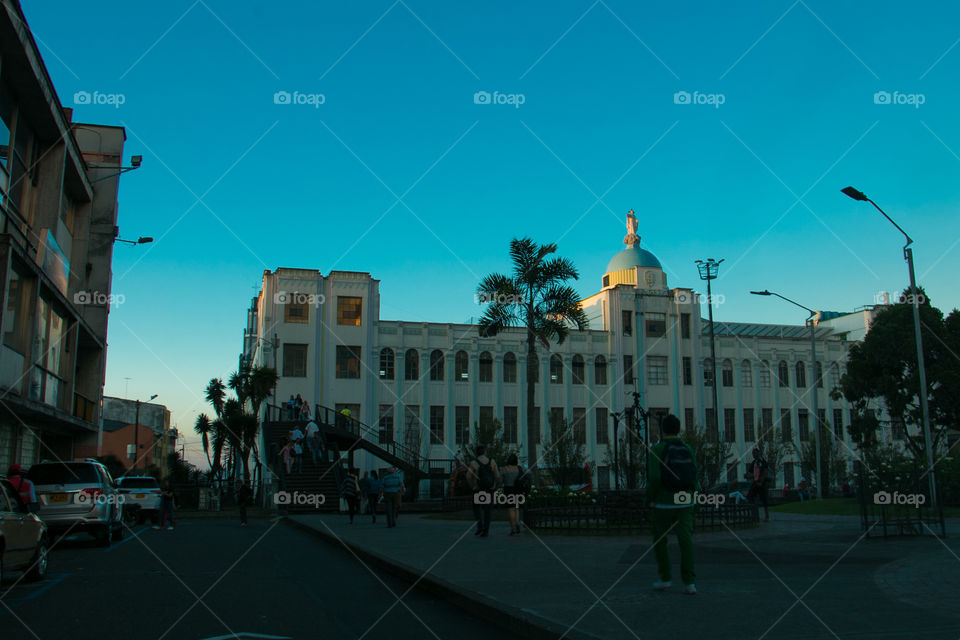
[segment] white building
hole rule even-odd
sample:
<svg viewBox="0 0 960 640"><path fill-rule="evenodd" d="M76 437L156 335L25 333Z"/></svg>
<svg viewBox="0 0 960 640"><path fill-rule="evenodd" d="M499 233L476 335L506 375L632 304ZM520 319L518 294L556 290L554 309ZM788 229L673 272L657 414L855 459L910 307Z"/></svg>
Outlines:
<svg viewBox="0 0 960 640"><path fill-rule="evenodd" d="M276 396L282 401L298 393L308 402L336 409L351 408L352 416L380 431L380 437L418 447L424 457L440 460L452 459L474 423L500 419L508 442L521 443L523 456L527 456L523 379L527 360L523 329L512 329L492 338L481 338L475 325L380 319L379 282L367 273L278 268L264 273L262 288L248 312L243 358L255 364L275 367L280 375ZM591 323L588 331L572 331L567 340L546 353L540 348L536 404L543 443L551 412L561 412L574 426L574 433L586 446L595 471L595 487L609 487L612 477L605 465L613 436L612 414L631 404L634 390L640 394L640 404L655 414L673 412L686 427L700 427L713 421L708 321L702 318L699 297L689 288L670 288L657 257L639 247L639 237L627 235L628 246L610 259L599 292L581 301ZM732 444L738 463L729 470L729 479L742 478L759 430L778 425L799 445L813 437L810 410L810 326L717 322L715 328L719 374L718 401L721 433ZM870 310L852 314L831 314L816 327L816 352L821 383L815 387L820 415L848 445L849 405L831 399L829 391L838 384L851 342L845 339L854 328L868 326ZM795 486L799 473L795 458L783 466L776 483ZM373 459L358 462L363 470L383 466Z"/></svg>

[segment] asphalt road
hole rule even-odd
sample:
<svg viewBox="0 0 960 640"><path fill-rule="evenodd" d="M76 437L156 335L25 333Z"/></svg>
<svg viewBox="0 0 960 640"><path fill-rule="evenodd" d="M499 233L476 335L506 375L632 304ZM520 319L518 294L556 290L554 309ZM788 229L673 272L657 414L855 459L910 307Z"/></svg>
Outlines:
<svg viewBox="0 0 960 640"><path fill-rule="evenodd" d="M91 538L82 536L60 541L52 551L47 579L37 583L16 582L20 574L12 574L0 588L0 638L7 640L159 639L256 638L326 639L331 638L452 639L511 638L497 627L414 590L400 580L369 570L352 555L278 521L252 520L246 529L231 520L182 521L174 532L141 526L128 530L124 540L107 549L97 547Z"/></svg>

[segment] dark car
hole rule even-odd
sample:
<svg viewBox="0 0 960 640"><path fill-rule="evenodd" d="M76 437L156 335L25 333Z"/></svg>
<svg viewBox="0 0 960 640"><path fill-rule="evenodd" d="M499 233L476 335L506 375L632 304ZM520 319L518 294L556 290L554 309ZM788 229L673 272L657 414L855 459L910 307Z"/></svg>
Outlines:
<svg viewBox="0 0 960 640"><path fill-rule="evenodd" d="M0 583L12 571L26 571L26 580L40 580L47 574L48 546L47 530L45 524L23 504L18 493L6 479L0 479Z"/></svg>

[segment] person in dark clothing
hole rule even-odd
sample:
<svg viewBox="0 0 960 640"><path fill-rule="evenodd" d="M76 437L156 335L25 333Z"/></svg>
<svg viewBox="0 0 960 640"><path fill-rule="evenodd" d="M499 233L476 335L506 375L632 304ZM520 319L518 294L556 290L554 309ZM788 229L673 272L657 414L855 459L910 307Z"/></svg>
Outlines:
<svg viewBox="0 0 960 640"><path fill-rule="evenodd" d="M153 529L161 529L166 525L167 530L173 531L175 527L174 515L175 496L169 481L166 481L161 492L162 499L161 508L161 517L159 526L154 525ZM166 523L169 517L169 524Z"/></svg>
<svg viewBox="0 0 960 640"><path fill-rule="evenodd" d="M760 449L756 446L753 450L753 459L748 468L748 473L746 478L752 482L751 486L748 492L747 499L753 501L758 498L760 506L762 506L765 514L765 520L769 521L768 495L769 468L766 461L762 458Z"/></svg>
<svg viewBox="0 0 960 640"><path fill-rule="evenodd" d="M395 467L391 467L383 476L381 480L381 486L385 507L388 528L396 527L397 518L401 496L405 489L402 477Z"/></svg>
<svg viewBox="0 0 960 640"><path fill-rule="evenodd" d="M237 480L236 483L236 499L240 516L241 526L247 527L247 508L252 501L252 492L249 486L244 482Z"/></svg>
<svg viewBox="0 0 960 640"><path fill-rule="evenodd" d="M492 512L492 505L494 492L500 481L500 477L496 462L486 456L485 446L481 445L476 448L477 458L469 464L467 476L468 482L473 490L474 503L473 505L474 515L477 520L477 528L475 535L486 538L489 534L489 529Z"/></svg>
<svg viewBox="0 0 960 640"><path fill-rule="evenodd" d="M349 521L352 525L355 516L359 511L359 507L360 491L357 478L352 472L347 472L346 476L343 481L341 489L341 493L347 503L349 517Z"/></svg>
<svg viewBox="0 0 960 640"><path fill-rule="evenodd" d="M372 517L372 522L376 524L377 505L382 495L381 488L381 483L375 470L372 470L367 480L366 493L368 508L368 512Z"/></svg>

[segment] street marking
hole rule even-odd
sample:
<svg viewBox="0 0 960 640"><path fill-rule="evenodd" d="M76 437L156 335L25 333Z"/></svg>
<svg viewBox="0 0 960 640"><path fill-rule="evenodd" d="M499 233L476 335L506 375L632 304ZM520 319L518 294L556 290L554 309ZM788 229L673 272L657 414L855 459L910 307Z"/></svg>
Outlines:
<svg viewBox="0 0 960 640"><path fill-rule="evenodd" d="M20 605L41 595L64 580L72 574L69 573L60 574L55 578L50 579L47 583L33 590L27 595L19 597L9 598L5 598L4 602L12 608ZM6 611L0 611L0 615L5 615Z"/></svg>
<svg viewBox="0 0 960 640"><path fill-rule="evenodd" d="M129 534L122 540L113 544L108 548L104 549L103 552L109 552L115 549L125 543L130 541L135 538L141 533L148 528L144 525L142 528Z"/></svg>

